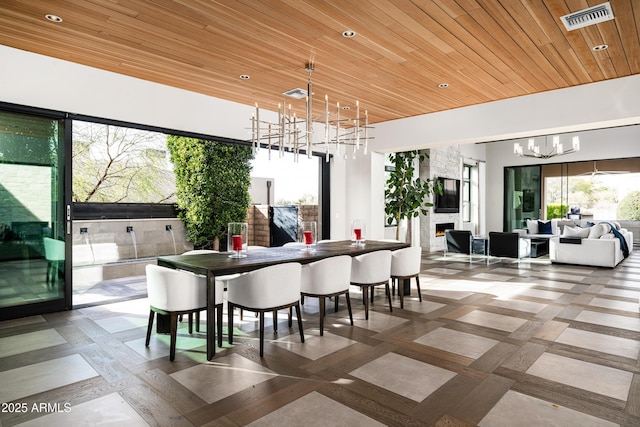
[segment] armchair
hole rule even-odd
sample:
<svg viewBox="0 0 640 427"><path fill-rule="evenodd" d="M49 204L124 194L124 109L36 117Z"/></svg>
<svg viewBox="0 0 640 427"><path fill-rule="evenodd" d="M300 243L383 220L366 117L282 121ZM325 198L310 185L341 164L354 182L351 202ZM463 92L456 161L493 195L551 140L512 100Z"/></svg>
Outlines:
<svg viewBox="0 0 640 427"><path fill-rule="evenodd" d="M446 229L445 234L444 256L451 254L461 254L469 256L469 261L473 261L473 255L477 254L486 255L486 249L485 245L486 241L484 238L475 238L471 232L467 230L458 230Z"/></svg>
<svg viewBox="0 0 640 427"><path fill-rule="evenodd" d="M527 237L522 237L522 234L515 232L489 232L489 256L494 257L515 258L519 260L522 258L530 257L531 251L531 239Z"/></svg>

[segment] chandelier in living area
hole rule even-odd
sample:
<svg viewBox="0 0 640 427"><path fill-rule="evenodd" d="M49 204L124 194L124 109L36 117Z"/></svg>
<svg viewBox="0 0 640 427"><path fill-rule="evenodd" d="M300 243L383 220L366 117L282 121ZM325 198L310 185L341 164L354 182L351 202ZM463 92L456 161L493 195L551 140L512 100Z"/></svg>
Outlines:
<svg viewBox="0 0 640 427"><path fill-rule="evenodd" d="M514 143L514 154L515 154L521 157L528 157L541 158L545 159L580 151L580 142L578 136L573 136L571 142L570 148L567 148L561 143L559 134L552 136L552 144L549 148L547 143L549 136L544 136L544 148L541 147L534 138L529 138L527 144L526 151L520 142Z"/></svg>
<svg viewBox="0 0 640 427"><path fill-rule="evenodd" d="M300 153L306 153L310 159L314 151L324 152L327 163L332 152L335 156L343 155L346 160L350 151L354 159L360 148L365 156L368 150L368 141L373 138L369 135L368 113L366 109L362 116L359 101L356 99L355 117L349 117L350 107L346 106L341 107L339 102L330 107L328 95L325 95L324 111L317 115L313 114L313 88L311 76L314 70L314 62L305 64L305 69L308 73L307 90L293 89L282 94L299 99L305 98L305 118L298 117L296 113L292 111L292 105L284 102L278 104L277 122L260 119L260 107L255 103L255 112L251 118L251 141L254 152L258 151L261 147L267 148L271 158L271 151L277 149L281 158L285 152L293 152L294 160L298 160ZM321 138L314 139L314 122L324 126L324 133Z"/></svg>

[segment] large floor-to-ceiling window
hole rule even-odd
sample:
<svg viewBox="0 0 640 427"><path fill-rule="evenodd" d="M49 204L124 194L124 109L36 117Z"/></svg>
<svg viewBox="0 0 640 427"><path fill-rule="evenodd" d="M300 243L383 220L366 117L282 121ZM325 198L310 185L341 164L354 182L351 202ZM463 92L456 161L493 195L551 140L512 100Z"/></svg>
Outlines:
<svg viewBox="0 0 640 427"><path fill-rule="evenodd" d="M131 124L76 118L73 122L72 142L73 186L73 307L146 296L144 267L160 256L179 254L193 247L191 242L187 241L184 226L177 218L175 178L167 147L168 132L164 130L142 129ZM286 205L319 205L319 156L303 156L295 163L291 153L281 153L263 148L256 152L252 162L252 187L260 187L264 183L272 184L263 192L272 196L258 199L262 187L251 193L253 204ZM255 212L252 206L247 213L247 220L252 223Z"/></svg>
<svg viewBox="0 0 640 427"><path fill-rule="evenodd" d="M0 319L63 309L69 305L66 266L67 251L66 246L65 159L65 121L62 117L53 117L25 112L0 110Z"/></svg>
<svg viewBox="0 0 640 427"><path fill-rule="evenodd" d="M72 243L72 268L73 306L77 307L146 296L146 285L144 269L147 264L154 263L157 256L178 254L185 250L185 234L174 207L176 190L174 175L167 151L167 134L158 131L136 128L123 123L108 123L79 118L72 121L72 214L73 226L70 238Z"/></svg>
<svg viewBox="0 0 640 427"><path fill-rule="evenodd" d="M143 264L136 261L154 262L158 255L172 255L188 249L183 225L176 215L173 173L166 149L166 135L171 131L10 104L0 104L0 320L72 308L78 305L87 305L145 295ZM295 164L287 155L281 160L275 151L271 161L262 159L263 167L253 166L274 183L277 191L269 204L285 203L318 205L317 214L323 238L329 236L329 167L318 155ZM244 142L214 137L210 140L233 144ZM89 297L90 290L106 282L110 283L108 289L101 287Z"/></svg>
<svg viewBox="0 0 640 427"><path fill-rule="evenodd" d="M481 220L480 213L480 163L474 160L469 159L464 161L462 178L462 210L463 220L466 229L473 231L474 233L478 232L479 225Z"/></svg>
<svg viewBox="0 0 640 427"><path fill-rule="evenodd" d="M526 219L536 219L571 218L597 221L601 220L636 221L640 219L640 158L615 159L559 163L544 165L509 167L505 168L505 181L504 230L510 230L524 227Z"/></svg>
<svg viewBox="0 0 640 427"><path fill-rule="evenodd" d="M600 220L635 220L640 219L637 206L640 199L640 158L630 158L554 164L542 166L544 210L543 214L545 219L564 217L570 214L578 218Z"/></svg>

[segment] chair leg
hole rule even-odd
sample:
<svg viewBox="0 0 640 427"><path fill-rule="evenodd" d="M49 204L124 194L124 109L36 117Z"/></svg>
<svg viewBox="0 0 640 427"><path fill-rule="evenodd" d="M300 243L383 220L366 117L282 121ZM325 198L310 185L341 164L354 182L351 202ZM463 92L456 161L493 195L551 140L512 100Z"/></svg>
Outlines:
<svg viewBox="0 0 640 427"><path fill-rule="evenodd" d="M260 357L263 357L264 351L264 312L260 310L259 315L259 325L260 345Z"/></svg>
<svg viewBox="0 0 640 427"><path fill-rule="evenodd" d="M334 312L338 312L339 299L339 295L336 295L335 298L335 303Z"/></svg>
<svg viewBox="0 0 640 427"><path fill-rule="evenodd" d="M302 343L304 343L304 336L302 320L301 315L301 311L300 306L298 302L296 302L295 306L297 319L301 340Z"/></svg>
<svg viewBox="0 0 640 427"><path fill-rule="evenodd" d="M288 312L288 327L291 328L292 326L292 314L293 308L291 307L289 307Z"/></svg>
<svg viewBox="0 0 640 427"><path fill-rule="evenodd" d="M188 327L189 333L190 334L194 333L193 332L193 313L189 313L188 316L188 323L189 329Z"/></svg>
<svg viewBox="0 0 640 427"><path fill-rule="evenodd" d="M325 309L325 297L321 296L319 296L319 307L320 327L320 336L323 336L324 325Z"/></svg>
<svg viewBox="0 0 640 427"><path fill-rule="evenodd" d="M373 305L374 301L374 287L371 287L370 290L370 301Z"/></svg>
<svg viewBox="0 0 640 427"><path fill-rule="evenodd" d="M278 332L277 327L277 310L274 310L273 313L273 330L274 334Z"/></svg>
<svg viewBox="0 0 640 427"><path fill-rule="evenodd" d="M363 294L363 299L365 306L365 319L368 320L369 311L368 294L368 286L364 285L363 288L362 292Z"/></svg>
<svg viewBox="0 0 640 427"><path fill-rule="evenodd" d="M399 278L398 281L398 293L400 300L400 308L403 309L404 307L404 283L401 282Z"/></svg>
<svg viewBox="0 0 640 427"><path fill-rule="evenodd" d="M147 334L146 336L145 347L149 346L152 329L155 315L155 312L152 310L150 310L148 325Z"/></svg>
<svg viewBox="0 0 640 427"><path fill-rule="evenodd" d="M196 332L200 332L200 312L196 312L195 317L195 328Z"/></svg>
<svg viewBox="0 0 640 427"><path fill-rule="evenodd" d="M222 348L222 333L223 327L222 323L223 319L223 304L218 304L216 307L217 323L216 328L217 326L218 342L218 346Z"/></svg>
<svg viewBox="0 0 640 427"><path fill-rule="evenodd" d="M176 349L177 329L177 313L170 313L170 320L171 324L170 329L171 333L170 344L170 361L173 361L175 358Z"/></svg>
<svg viewBox="0 0 640 427"><path fill-rule="evenodd" d="M385 284L385 289L388 299L388 300L390 311L391 312L393 311L392 306L391 298L391 294L389 286L389 282L387 281ZM403 292L403 290L400 290L398 285L398 292Z"/></svg>
<svg viewBox="0 0 640 427"><path fill-rule="evenodd" d="M234 328L233 321L233 313L234 307L232 303L228 301L228 343L232 345L233 339L233 326Z"/></svg>
<svg viewBox="0 0 640 427"><path fill-rule="evenodd" d="M353 320L352 311L350 299L350 295L348 291L345 294L348 311L351 325L355 324L353 322Z"/></svg>
<svg viewBox="0 0 640 427"><path fill-rule="evenodd" d="M419 297L419 301L422 302L422 299L420 285L419 276L420 275L416 276L417 289Z"/></svg>

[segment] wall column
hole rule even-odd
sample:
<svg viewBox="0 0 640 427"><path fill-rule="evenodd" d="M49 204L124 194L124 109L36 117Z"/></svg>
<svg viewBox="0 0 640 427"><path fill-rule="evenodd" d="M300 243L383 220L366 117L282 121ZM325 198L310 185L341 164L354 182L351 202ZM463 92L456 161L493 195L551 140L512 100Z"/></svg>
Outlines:
<svg viewBox="0 0 640 427"><path fill-rule="evenodd" d="M457 179L462 179L462 159L459 146L458 145L424 150L422 152L430 156L419 165L419 175L421 179L429 179L434 180L438 177L443 177ZM436 224L452 223L456 229L460 229L462 222L461 212L457 213L435 213L433 208L429 208L429 214L425 216L420 215L420 243L424 251L429 252L444 250L444 236L436 236ZM435 202L432 194L430 198L431 203Z"/></svg>

